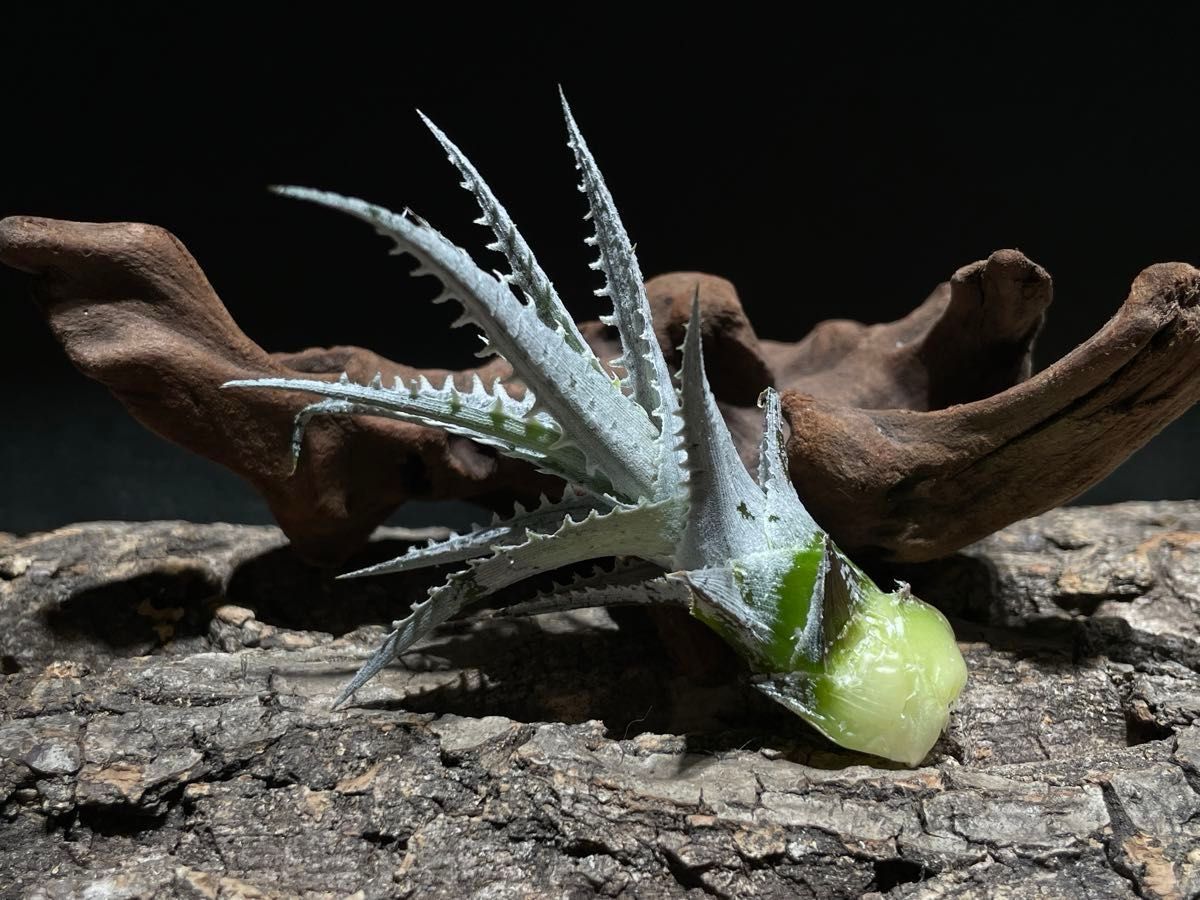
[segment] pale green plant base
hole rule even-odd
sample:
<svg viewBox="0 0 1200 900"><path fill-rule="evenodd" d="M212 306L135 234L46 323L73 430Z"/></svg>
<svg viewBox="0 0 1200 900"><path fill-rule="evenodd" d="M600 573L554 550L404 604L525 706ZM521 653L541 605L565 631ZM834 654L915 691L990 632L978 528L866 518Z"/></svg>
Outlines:
<svg viewBox="0 0 1200 900"><path fill-rule="evenodd" d="M937 609L915 598L904 589L888 594L876 589L869 591L829 650L827 658L815 673L795 672L790 691L780 691L770 682L763 683L763 691L788 707L838 745L916 766L923 760L948 723L950 708L966 684L967 670L948 621Z"/></svg>

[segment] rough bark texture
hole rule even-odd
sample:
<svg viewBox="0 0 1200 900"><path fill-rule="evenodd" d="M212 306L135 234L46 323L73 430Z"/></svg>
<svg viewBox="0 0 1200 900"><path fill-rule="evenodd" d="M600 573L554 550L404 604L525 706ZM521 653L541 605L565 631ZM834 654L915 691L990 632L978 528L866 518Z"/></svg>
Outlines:
<svg viewBox="0 0 1200 900"><path fill-rule="evenodd" d="M758 338L730 282L701 273L673 273L647 283L659 343L671 357L679 345L694 293L700 292L707 372L744 457L753 457L762 430L757 395L771 384L780 389L793 434L788 444L791 474L807 507L838 544L861 560L920 561L944 555L1023 517L1041 512L1082 493L1200 398L1200 271L1179 262L1153 266L1138 276L1124 305L1098 334L1048 369L1030 376L1030 351L1052 296L1049 274L1015 250L1003 250L960 270L907 317L889 324L869 326L843 320L820 323L806 339L792 345ZM12 216L0 222L0 261L34 275L34 293L54 334L77 367L106 386L149 429L236 471L260 491L298 550L312 560L335 561L360 547L375 526L406 499L457 497L491 503L507 514L513 501L559 486L469 441L421 426L376 419L327 418L309 430L300 467L290 473L289 440L293 416L307 401L293 393L220 390L225 380L303 375L333 380L344 370L354 381L412 379L419 371L352 346L269 354L242 333L187 250L167 231L147 225L78 223ZM602 360L616 357L615 330L593 322L581 328ZM481 369L455 373L464 388L475 371L487 382L511 372L495 360ZM449 372L428 369L423 373L439 383Z"/></svg>
<svg viewBox="0 0 1200 900"><path fill-rule="evenodd" d="M950 613L972 674L948 732L921 769L907 770L835 749L740 683L735 661L704 683L679 673L643 616L594 612L519 620L477 618L449 626L359 693L359 707L331 714L332 695L378 640L382 623L427 583L411 576L345 584L298 561L276 529L218 525L95 523L28 537L0 536L0 657L8 677L0 711L0 894L6 897L345 897L858 897L1190 897L1200 887L1200 503L1137 503L1108 508L1061 510L1012 527L947 560L901 573ZM393 532L369 553L382 556L411 534Z"/></svg>

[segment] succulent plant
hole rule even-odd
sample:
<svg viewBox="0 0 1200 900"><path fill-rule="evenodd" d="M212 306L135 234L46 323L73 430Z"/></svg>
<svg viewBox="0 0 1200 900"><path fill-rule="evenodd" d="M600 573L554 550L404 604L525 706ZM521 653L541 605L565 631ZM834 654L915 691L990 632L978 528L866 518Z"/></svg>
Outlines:
<svg viewBox="0 0 1200 900"><path fill-rule="evenodd" d="M297 416L291 446L298 460L307 423L321 414L382 416L436 427L477 441L564 480L564 495L490 524L341 577L391 573L450 563L464 564L401 619L336 701L338 706L419 639L473 603L523 579L587 560L617 556L618 564L509 609L512 614L622 604L683 606L733 646L751 668L751 683L843 746L914 765L926 755L942 730L967 674L950 626L937 610L912 596L906 584L886 593L844 555L806 511L789 478L778 393L768 387L759 400L765 418L756 481L741 461L706 380L696 303L687 331L677 383L655 339L640 266L605 183L564 99L569 140L587 199L597 261L606 283L595 293L609 299L623 354L606 363L595 356L513 222L472 164L436 126L425 120L474 197L511 273L493 277L422 219L338 195L297 187L275 188L279 193L339 209L368 223L419 262L413 274L436 276L443 288L435 303L455 299L465 310L455 325L474 324L485 334L482 354L502 354L526 389L515 397L501 382L462 389L449 378L439 387L422 378L393 384L270 378L229 382L225 387L287 390L321 396Z"/></svg>

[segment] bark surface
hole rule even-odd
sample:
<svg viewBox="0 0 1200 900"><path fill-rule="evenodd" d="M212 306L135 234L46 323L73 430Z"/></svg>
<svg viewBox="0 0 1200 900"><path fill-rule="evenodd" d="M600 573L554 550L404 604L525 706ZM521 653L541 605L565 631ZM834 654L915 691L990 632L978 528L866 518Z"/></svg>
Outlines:
<svg viewBox="0 0 1200 900"><path fill-rule="evenodd" d="M943 561L897 571L954 620L971 676L947 733L920 769L903 769L834 748L747 687L719 644L693 640L695 623L679 617L680 646L714 656L686 675L654 624L636 612L559 614L524 620L477 617L448 626L359 693L358 707L330 713L332 696L379 640L381 625L437 575L344 583L299 561L276 528L174 523L90 523L26 538L0 534L0 660L7 678L0 706L0 895L7 897L859 897L1191 897L1200 885L1200 503L1135 503L1112 507L1064 509L1015 525ZM418 535L392 529L353 563L387 555Z"/></svg>

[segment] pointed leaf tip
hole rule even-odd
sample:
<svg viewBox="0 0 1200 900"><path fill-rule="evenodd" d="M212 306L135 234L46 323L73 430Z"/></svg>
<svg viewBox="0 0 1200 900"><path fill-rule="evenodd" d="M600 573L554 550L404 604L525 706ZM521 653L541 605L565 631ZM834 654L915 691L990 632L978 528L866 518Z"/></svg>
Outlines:
<svg viewBox="0 0 1200 900"><path fill-rule="evenodd" d="M687 569L711 565L710 560L734 559L762 549L763 494L750 477L741 460L707 381L703 360L699 290L694 293L691 315L686 330L679 376L681 398L680 409L682 448L686 453L690 505L683 542L677 552L679 560Z"/></svg>
<svg viewBox="0 0 1200 900"><path fill-rule="evenodd" d="M594 294L610 299L623 353L629 364L623 384L629 388L633 398L655 422L660 432L675 413L676 404L671 377L658 345L643 278L634 249L606 184L566 101L565 94L560 91L569 145L581 174L580 189L586 194L593 231L591 243L597 250L599 259L590 266L604 272L604 285ZM668 450L660 458L660 480L663 484L677 482L681 475L674 454Z"/></svg>
<svg viewBox="0 0 1200 900"><path fill-rule="evenodd" d="M699 284L694 290L689 318L685 332L684 342L681 348L686 362L690 353L697 354L692 357L694 365L698 366L701 372L705 371L702 350L701 325L701 313L699 299ZM682 380L683 372L681 367L680 377Z"/></svg>

